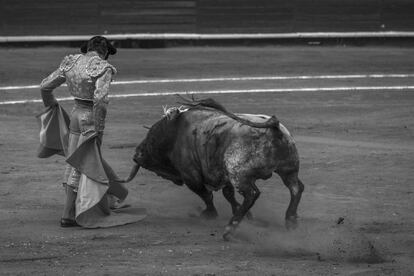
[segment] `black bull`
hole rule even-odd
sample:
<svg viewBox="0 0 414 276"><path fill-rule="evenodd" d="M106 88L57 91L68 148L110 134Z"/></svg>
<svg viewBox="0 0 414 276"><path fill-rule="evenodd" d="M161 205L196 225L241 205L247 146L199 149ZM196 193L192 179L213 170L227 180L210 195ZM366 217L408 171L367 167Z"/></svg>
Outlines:
<svg viewBox="0 0 414 276"><path fill-rule="evenodd" d="M165 116L151 127L145 139L137 146L134 158L135 164L127 181L131 181L141 166L178 185L185 185L202 198L206 205L206 209L202 212L202 216L212 218L217 216L217 212L213 202L213 195L212 191L221 189L224 196L231 205L233 215L225 229L223 237L227 239L253 205L261 193L255 184L256 179L269 179L274 172L279 175L290 192L291 200L286 212L286 226L289 228L297 226L297 209L304 187L298 176L299 166L299 158L295 143L288 130L273 116L242 114L235 115L227 111L219 104L211 100L187 103L188 110L183 112L176 109L170 109ZM244 199L241 205L235 199L234 186Z"/></svg>

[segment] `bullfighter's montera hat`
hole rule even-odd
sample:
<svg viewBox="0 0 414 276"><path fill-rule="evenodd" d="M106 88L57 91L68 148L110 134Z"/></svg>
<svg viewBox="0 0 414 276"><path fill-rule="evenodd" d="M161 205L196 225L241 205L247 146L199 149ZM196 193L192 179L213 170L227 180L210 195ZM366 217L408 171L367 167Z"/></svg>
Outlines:
<svg viewBox="0 0 414 276"><path fill-rule="evenodd" d="M116 54L117 50L116 49L110 42L108 39L102 36L94 36L88 41L82 45L80 49L82 53L86 53L87 51L91 49L95 49L99 47L101 45L105 43L109 54L112 55Z"/></svg>

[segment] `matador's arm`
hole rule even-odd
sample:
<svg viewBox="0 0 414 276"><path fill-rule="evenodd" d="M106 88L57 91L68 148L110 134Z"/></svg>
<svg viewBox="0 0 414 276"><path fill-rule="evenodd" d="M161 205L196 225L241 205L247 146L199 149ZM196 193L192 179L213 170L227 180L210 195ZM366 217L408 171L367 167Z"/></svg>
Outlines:
<svg viewBox="0 0 414 276"><path fill-rule="evenodd" d="M100 132L104 131L107 106L109 102L108 98L109 90L110 83L112 79L113 71L109 66L105 71L104 74L99 77L96 82L96 88L94 92L93 107L93 114L95 129L96 132Z"/></svg>
<svg viewBox="0 0 414 276"><path fill-rule="evenodd" d="M56 70L43 80L40 85L41 94L43 101L43 102L46 107L51 106L57 104L57 101L53 94L53 90L58 87L66 81L66 79L63 71L59 68Z"/></svg>

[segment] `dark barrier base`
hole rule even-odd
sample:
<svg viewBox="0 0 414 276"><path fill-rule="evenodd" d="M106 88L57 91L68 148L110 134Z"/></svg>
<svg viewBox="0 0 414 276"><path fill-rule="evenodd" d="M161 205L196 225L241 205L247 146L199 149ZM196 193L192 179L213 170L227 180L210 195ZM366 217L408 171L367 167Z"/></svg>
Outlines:
<svg viewBox="0 0 414 276"><path fill-rule="evenodd" d="M406 47L414 45L414 37L371 37L363 38L359 37L357 38L287 38L243 39L150 39L140 40L130 39L114 41L115 46L121 48L161 48L176 47L199 46L278 46L295 45L302 46L304 45L315 46L397 46ZM0 48L16 47L20 47L24 48L52 46L77 48L81 46L84 42L76 41L43 41L39 42L10 42L0 43Z"/></svg>

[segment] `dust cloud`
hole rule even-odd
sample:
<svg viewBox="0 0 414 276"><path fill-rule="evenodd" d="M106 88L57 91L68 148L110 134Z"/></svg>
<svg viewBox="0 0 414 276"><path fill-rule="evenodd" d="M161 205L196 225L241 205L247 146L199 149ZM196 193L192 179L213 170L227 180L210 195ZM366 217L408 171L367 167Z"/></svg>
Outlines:
<svg viewBox="0 0 414 276"><path fill-rule="evenodd" d="M297 229L289 231L284 228L282 223L279 225L258 225L254 222L243 222L235 235L235 239L249 242L254 248L255 253L261 256L273 256L289 258L295 257L302 258L314 258L319 261L355 262L374 263L380 263L385 261L374 243L356 229L349 220L345 219L332 222L323 222L315 220L301 220Z"/></svg>

